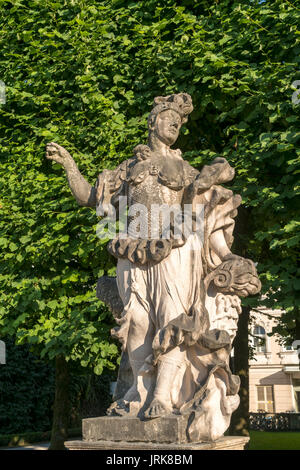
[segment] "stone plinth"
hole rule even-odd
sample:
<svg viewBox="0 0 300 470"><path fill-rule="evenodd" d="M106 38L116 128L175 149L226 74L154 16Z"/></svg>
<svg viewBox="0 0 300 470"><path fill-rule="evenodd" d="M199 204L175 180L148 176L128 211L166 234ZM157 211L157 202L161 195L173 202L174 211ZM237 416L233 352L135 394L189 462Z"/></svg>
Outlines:
<svg viewBox="0 0 300 470"><path fill-rule="evenodd" d="M67 441L64 445L70 450L180 450L243 450L249 438L237 436L231 437L222 437L213 442L189 442L186 431L188 418L184 416L171 415L160 418L143 421L135 417L101 417L84 419L82 427L83 440Z"/></svg>
<svg viewBox="0 0 300 470"><path fill-rule="evenodd" d="M93 442L98 441L121 441L132 442L136 441L145 442L172 443L187 443L188 439L186 434L187 422L187 417L181 416L171 415L160 418L143 421L135 417L114 417L110 416L84 419L82 422L82 431L83 441Z"/></svg>

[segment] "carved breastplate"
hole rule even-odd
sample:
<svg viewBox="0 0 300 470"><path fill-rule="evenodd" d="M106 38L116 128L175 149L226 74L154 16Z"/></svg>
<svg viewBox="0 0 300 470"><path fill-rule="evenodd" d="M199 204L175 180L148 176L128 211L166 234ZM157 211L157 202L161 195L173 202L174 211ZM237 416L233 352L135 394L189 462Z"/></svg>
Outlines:
<svg viewBox="0 0 300 470"><path fill-rule="evenodd" d="M108 251L117 258L127 258L134 263L142 265L149 262L157 263L168 256L172 248L182 246L185 242L184 236L174 239L172 228L176 211L180 212L185 187L191 182L191 175L189 169L195 170L178 157L178 151L172 151L177 154L177 158L162 159L151 158L147 152L147 158L137 158L128 165L124 182L127 188L128 206L128 234L127 238L117 237L108 244ZM168 214L168 210L171 206L172 210Z"/></svg>

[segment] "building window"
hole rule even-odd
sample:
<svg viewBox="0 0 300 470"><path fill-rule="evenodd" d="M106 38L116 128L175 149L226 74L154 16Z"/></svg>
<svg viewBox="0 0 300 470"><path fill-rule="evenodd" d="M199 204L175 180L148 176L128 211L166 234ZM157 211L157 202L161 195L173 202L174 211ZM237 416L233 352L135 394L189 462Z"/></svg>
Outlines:
<svg viewBox="0 0 300 470"><path fill-rule="evenodd" d="M300 411L300 389L298 392L296 389L295 393L295 397L296 411L297 412L299 413Z"/></svg>
<svg viewBox="0 0 300 470"><path fill-rule="evenodd" d="M295 399L296 412L300 413L300 379L293 379L293 387Z"/></svg>
<svg viewBox="0 0 300 470"><path fill-rule="evenodd" d="M257 411L259 412L264 411L262 412L267 412L274 413L274 404L273 391L273 387L271 386L257 386Z"/></svg>
<svg viewBox="0 0 300 470"><path fill-rule="evenodd" d="M253 332L254 338L253 344L256 352L266 352L266 333L265 329L261 326L259 325L255 325Z"/></svg>

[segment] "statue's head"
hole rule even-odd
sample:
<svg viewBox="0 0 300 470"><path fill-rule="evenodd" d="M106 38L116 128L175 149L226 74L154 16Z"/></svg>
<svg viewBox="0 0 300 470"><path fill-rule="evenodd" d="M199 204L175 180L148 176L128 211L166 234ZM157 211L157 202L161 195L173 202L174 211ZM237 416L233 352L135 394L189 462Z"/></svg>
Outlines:
<svg viewBox="0 0 300 470"><path fill-rule="evenodd" d="M172 145L177 140L181 126L188 120L188 115L193 111L192 98L186 93L181 93L177 94L173 94L165 97L159 96L154 99L154 106L148 118L148 123L149 133L153 132L157 137L167 145Z"/></svg>

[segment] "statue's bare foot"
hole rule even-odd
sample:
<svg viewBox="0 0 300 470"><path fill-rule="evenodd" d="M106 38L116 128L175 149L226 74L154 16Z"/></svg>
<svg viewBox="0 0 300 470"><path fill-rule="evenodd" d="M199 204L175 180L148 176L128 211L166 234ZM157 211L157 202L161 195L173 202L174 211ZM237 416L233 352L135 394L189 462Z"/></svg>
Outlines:
<svg viewBox="0 0 300 470"><path fill-rule="evenodd" d="M144 413L144 417L148 419L156 418L171 414L172 412L172 408L167 405L156 398L154 398L149 407Z"/></svg>

